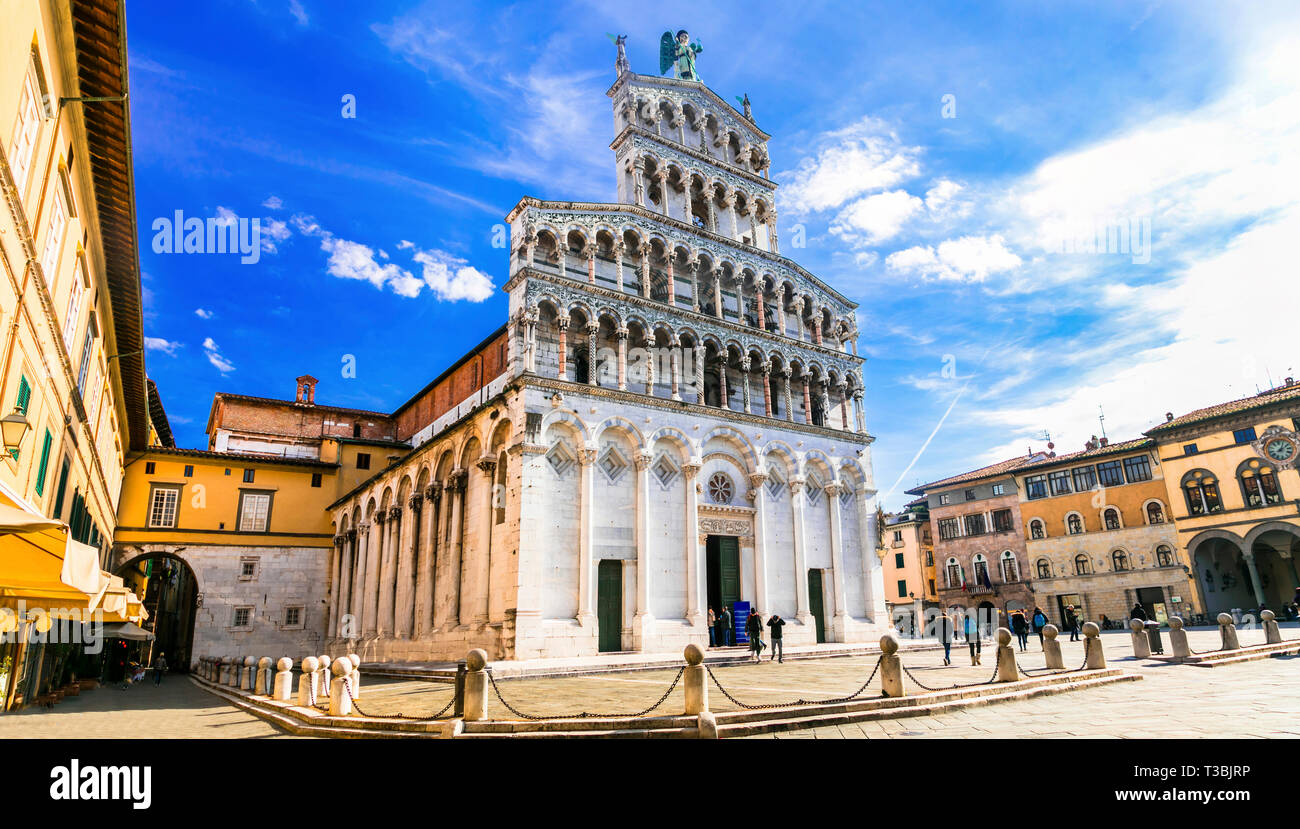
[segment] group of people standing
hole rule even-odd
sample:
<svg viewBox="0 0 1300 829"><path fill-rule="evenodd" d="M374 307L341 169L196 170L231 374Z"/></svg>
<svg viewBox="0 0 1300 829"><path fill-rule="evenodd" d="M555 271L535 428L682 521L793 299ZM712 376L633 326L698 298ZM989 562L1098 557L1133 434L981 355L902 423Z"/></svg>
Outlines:
<svg viewBox="0 0 1300 829"><path fill-rule="evenodd" d="M778 614L774 614L764 623L757 609L751 609L745 621L745 628L753 661L761 661L761 651L768 646L762 637L764 627L769 627L772 653L768 661L775 660L783 663L783 627L786 623ZM733 617L729 608L723 606L721 613L716 613L711 605L708 610L708 625L711 647L723 647L735 645L735 626Z"/></svg>
<svg viewBox="0 0 1300 829"><path fill-rule="evenodd" d="M968 645L972 665L980 665L982 641L987 632L983 630L974 613L967 612L958 623L947 614L941 614L935 618L935 634L944 648L944 665L951 665L951 646L958 637L963 637ZM1036 605L1031 612L1020 609L1012 610L1009 616L1004 611L996 611L1017 638L1019 648L1022 652L1027 651L1029 634L1036 633L1042 646L1045 629L1050 622L1044 611ZM1064 626L1070 633L1070 641L1078 641L1081 625L1080 615L1072 605L1067 605L1064 610Z"/></svg>

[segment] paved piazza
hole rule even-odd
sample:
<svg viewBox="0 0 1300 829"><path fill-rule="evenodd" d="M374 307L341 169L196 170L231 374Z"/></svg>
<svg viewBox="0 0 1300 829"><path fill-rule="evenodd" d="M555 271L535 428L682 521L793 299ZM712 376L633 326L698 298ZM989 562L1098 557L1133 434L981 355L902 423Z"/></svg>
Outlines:
<svg viewBox="0 0 1300 829"><path fill-rule="evenodd" d="M980 738L985 737L1205 738L1300 737L1300 697L1295 691L1300 659L1293 657L1267 659L1210 669L1133 659L1127 632L1111 631L1102 636L1110 665L1143 672L1144 681L1011 703L976 707L944 715L876 721L760 736L752 739L794 739L900 737ZM50 713L31 710L0 718L0 737L192 737L245 738L283 735L275 728L220 701L184 678L172 676L158 689L149 683L127 690L101 689L62 703ZM676 674L674 669L574 677L499 681L499 688L511 704L529 715L561 715L581 711L621 714L638 711L654 703ZM715 675L742 703L766 704L802 698L812 700L848 695L857 689L870 673L877 657L852 657L714 668ZM422 681L365 678L361 703L368 714L429 714L442 708L451 697L450 685ZM990 679L995 662L986 642L982 666L971 667L965 643L956 643L952 667L943 667L940 651L904 652L904 662L923 684L936 688ZM1190 630L1190 646L1199 652L1218 648L1217 628ZM1045 664L1036 637L1031 637L1029 652L1017 655L1020 666L1034 671ZM678 713L684 708L680 685L655 713ZM1068 667L1083 663L1082 643L1062 642ZM710 684L710 709L721 712L737 708ZM1240 631L1244 646L1263 641L1262 630ZM488 711L494 718L508 715L493 694ZM1283 626L1284 639L1300 638L1295 623ZM879 679L873 679L866 696L879 695Z"/></svg>

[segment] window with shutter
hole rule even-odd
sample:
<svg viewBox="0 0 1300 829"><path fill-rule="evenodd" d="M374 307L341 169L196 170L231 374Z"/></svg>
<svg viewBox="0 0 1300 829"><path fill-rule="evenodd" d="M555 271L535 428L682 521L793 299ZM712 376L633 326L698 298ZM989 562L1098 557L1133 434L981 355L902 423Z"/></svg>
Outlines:
<svg viewBox="0 0 1300 829"><path fill-rule="evenodd" d="M52 436L49 430L46 428L44 436L35 487L35 491L38 496L43 495L47 472L47 467L50 453L52 446Z"/></svg>

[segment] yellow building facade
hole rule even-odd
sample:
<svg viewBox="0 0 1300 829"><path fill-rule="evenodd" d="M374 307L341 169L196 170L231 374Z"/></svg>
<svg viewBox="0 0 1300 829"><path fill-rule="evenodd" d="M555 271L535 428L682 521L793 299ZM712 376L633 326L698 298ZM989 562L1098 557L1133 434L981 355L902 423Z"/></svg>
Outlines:
<svg viewBox="0 0 1300 829"><path fill-rule="evenodd" d="M1166 491L1176 521L1178 547L1193 567L1204 607L1209 614L1237 611L1252 613L1264 606L1278 612L1291 602L1300 583L1295 557L1300 551L1300 471L1296 471L1300 448L1300 385L1290 378L1280 387L1247 398L1200 409L1175 418L1170 412L1165 422L1145 432L1158 443Z"/></svg>
<svg viewBox="0 0 1300 829"><path fill-rule="evenodd" d="M897 629L907 632L918 631L925 620L925 608L938 606L935 578L933 544L928 514L923 505L897 514L885 516L882 540L885 549L882 563L885 600L891 621Z"/></svg>

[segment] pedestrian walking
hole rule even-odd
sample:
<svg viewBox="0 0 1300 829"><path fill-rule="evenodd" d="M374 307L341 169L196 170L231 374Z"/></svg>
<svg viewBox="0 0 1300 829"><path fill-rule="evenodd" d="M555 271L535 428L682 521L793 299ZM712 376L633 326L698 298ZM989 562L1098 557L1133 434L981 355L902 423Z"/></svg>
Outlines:
<svg viewBox="0 0 1300 829"><path fill-rule="evenodd" d="M782 631L785 621L777 614L773 614L768 620L767 625L771 630L771 638L772 654L769 661L775 659L779 662L783 663L783 635Z"/></svg>
<svg viewBox="0 0 1300 829"><path fill-rule="evenodd" d="M711 605L708 610L707 624L709 636L709 643L710 647L716 646L717 636L717 620L716 615Z"/></svg>
<svg viewBox="0 0 1300 829"><path fill-rule="evenodd" d="M167 664L164 653L160 652L153 665L155 686L159 686L161 682L162 676L167 670Z"/></svg>
<svg viewBox="0 0 1300 829"><path fill-rule="evenodd" d="M1129 617L1132 619L1138 619L1144 622L1148 620L1148 614L1139 600L1134 606Z"/></svg>
<svg viewBox="0 0 1300 829"><path fill-rule="evenodd" d="M946 614L940 613L936 619L936 635L944 648L944 665L947 666L951 665L951 648L954 632L952 623Z"/></svg>
<svg viewBox="0 0 1300 829"><path fill-rule="evenodd" d="M719 618L719 622L721 627L721 632L720 646L729 646L734 644L733 633L733 623L731 611L724 605Z"/></svg>
<svg viewBox="0 0 1300 829"><path fill-rule="evenodd" d="M1044 629L1049 622L1043 610L1036 605L1033 610L1032 621L1033 629L1037 634L1040 641L1040 649L1044 644Z"/></svg>
<svg viewBox="0 0 1300 829"><path fill-rule="evenodd" d="M752 658L755 662L761 661L761 650L765 647L761 637L763 624L761 618L756 609L751 609L750 613L746 621L746 630L749 641Z"/></svg>
<svg viewBox="0 0 1300 829"><path fill-rule="evenodd" d="M1022 610L1017 609L1010 617L1010 625L1017 638L1020 651L1023 652L1027 650L1028 630L1028 623Z"/></svg>
<svg viewBox="0 0 1300 829"><path fill-rule="evenodd" d="M964 628L966 640L969 648L972 665L980 665L981 636L978 624L972 615L968 614L965 619Z"/></svg>
<svg viewBox="0 0 1300 829"><path fill-rule="evenodd" d="M1070 642L1079 641L1079 618L1077 613L1072 605L1067 605L1065 611L1065 624L1070 633Z"/></svg>

